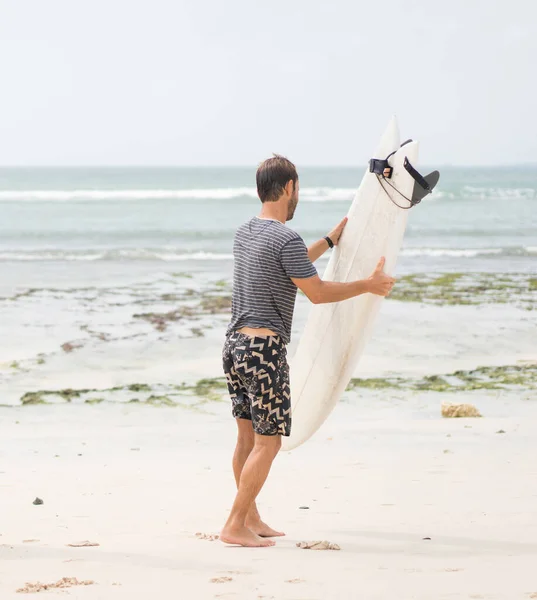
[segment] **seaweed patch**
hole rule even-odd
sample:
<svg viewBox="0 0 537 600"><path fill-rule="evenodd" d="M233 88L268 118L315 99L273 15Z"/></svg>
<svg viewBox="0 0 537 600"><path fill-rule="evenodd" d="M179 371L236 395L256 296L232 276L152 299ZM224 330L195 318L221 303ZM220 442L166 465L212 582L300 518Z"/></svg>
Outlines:
<svg viewBox="0 0 537 600"><path fill-rule="evenodd" d="M388 299L410 302L420 302L441 305L511 304L527 310L532 310L537 307L537 279L529 277L526 273L446 273L439 275L433 275L420 273L403 276L399 278Z"/></svg>
<svg viewBox="0 0 537 600"><path fill-rule="evenodd" d="M104 402L135 403L157 406L179 406L196 409L209 402L220 401L227 395L227 385L224 377L202 379L192 384L184 383L173 385L135 383L128 385L102 389L79 389L45 390L27 392L20 399L21 405L56 404L61 403L100 404Z"/></svg>
<svg viewBox="0 0 537 600"><path fill-rule="evenodd" d="M490 390L515 389L521 387L525 389L537 389L537 364L526 364L522 365L479 367L473 370L459 370L447 375L433 375L425 376L419 379L413 378L391 377L366 379L354 378L350 382L346 390L353 390L358 388L379 389L395 389L417 391L454 392L464 392L478 390Z"/></svg>

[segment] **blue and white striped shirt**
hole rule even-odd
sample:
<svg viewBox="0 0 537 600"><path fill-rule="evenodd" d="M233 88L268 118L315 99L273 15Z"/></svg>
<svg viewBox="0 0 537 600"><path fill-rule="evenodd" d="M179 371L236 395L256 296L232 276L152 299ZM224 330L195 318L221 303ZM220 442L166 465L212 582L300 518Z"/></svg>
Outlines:
<svg viewBox="0 0 537 600"><path fill-rule="evenodd" d="M233 248L234 266L232 301L232 317L226 335L245 326L256 328L268 328L281 335L285 343L290 343L292 321L297 289L291 278L308 278L317 274L316 269L308 257L307 248L300 235L279 221L270 219L264 219L256 216L239 227L235 235Z"/></svg>

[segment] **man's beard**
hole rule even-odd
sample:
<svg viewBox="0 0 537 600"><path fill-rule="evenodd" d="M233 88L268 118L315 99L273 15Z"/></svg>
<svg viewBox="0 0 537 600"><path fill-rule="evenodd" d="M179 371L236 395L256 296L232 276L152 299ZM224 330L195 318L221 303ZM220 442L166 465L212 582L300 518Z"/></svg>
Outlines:
<svg viewBox="0 0 537 600"><path fill-rule="evenodd" d="M285 220L289 221L293 218L298 202L298 197L293 197L289 205L288 210L287 219Z"/></svg>

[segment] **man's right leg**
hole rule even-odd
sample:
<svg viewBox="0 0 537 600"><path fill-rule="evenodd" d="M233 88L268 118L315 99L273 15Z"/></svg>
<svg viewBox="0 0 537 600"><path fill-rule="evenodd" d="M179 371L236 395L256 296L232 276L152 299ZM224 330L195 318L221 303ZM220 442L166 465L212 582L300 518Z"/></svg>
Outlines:
<svg viewBox="0 0 537 600"><path fill-rule="evenodd" d="M246 519L251 508L269 473L273 461L281 446L281 435L264 435L254 434L254 446L247 459L241 472L238 490L230 515L221 533L220 538L225 543L254 547L275 545L273 541L262 538L254 533L246 527Z"/></svg>
<svg viewBox="0 0 537 600"><path fill-rule="evenodd" d="M236 419L238 430L237 442L233 458L233 469L237 487L239 488L241 474L247 459L254 447L254 433L251 420L240 418ZM283 536L283 533L273 529L263 522L254 501L248 513L246 520L246 527L261 537L270 537Z"/></svg>

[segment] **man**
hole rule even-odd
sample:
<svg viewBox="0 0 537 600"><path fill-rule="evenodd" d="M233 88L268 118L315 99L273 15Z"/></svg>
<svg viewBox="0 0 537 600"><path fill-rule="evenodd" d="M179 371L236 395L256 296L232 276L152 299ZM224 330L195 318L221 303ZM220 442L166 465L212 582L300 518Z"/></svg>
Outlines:
<svg viewBox="0 0 537 600"><path fill-rule="evenodd" d="M275 543L268 538L285 534L272 529L261 520L255 501L268 475L273 461L281 446L281 435L290 435L291 421L290 389L286 347L290 340L293 312L298 287L315 304L341 301L365 293L387 296L391 290L395 280L383 273L384 258L380 260L373 274L366 280L345 283L322 281L312 263L333 245L337 245L348 219L343 219L326 237L307 248L300 235L285 225L293 216L298 203L299 181L295 166L284 157L275 155L258 166L256 177L258 194L262 204L261 213L238 228L234 242L234 268L232 314L222 354L224 370L238 428L238 438L233 460L233 468L238 491L228 519L219 538L226 543L250 547L271 546Z"/></svg>

